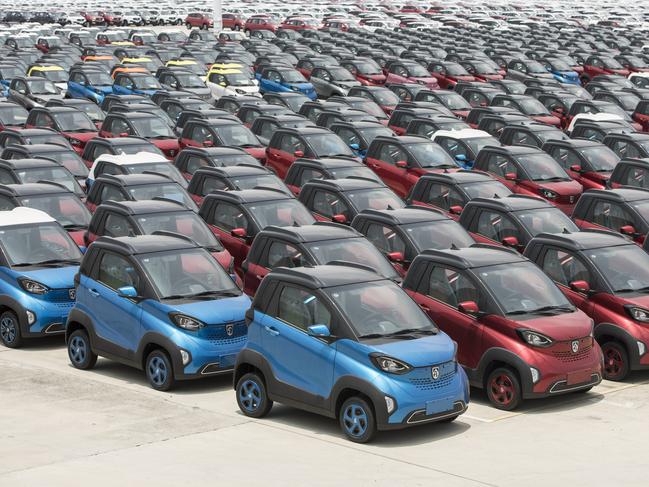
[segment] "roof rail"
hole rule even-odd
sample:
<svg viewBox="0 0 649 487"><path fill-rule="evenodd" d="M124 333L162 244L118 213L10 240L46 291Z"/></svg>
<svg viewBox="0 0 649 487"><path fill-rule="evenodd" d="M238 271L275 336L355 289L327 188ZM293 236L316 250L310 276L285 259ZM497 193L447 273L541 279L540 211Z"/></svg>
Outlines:
<svg viewBox="0 0 649 487"><path fill-rule="evenodd" d="M341 260L334 260L326 263L326 265L330 265L347 267L351 267L371 272L375 274L377 273L376 269L375 269L370 266L354 262L347 261Z"/></svg>
<svg viewBox="0 0 649 487"><path fill-rule="evenodd" d="M163 177L170 180L171 181L175 182L170 176L165 174L153 171L144 171L140 174L153 175L155 175Z"/></svg>
<svg viewBox="0 0 649 487"><path fill-rule="evenodd" d="M200 247L191 237L175 232L160 230L156 230L150 235L163 236L172 237L180 239L191 243L195 245Z"/></svg>
<svg viewBox="0 0 649 487"><path fill-rule="evenodd" d="M72 192L69 188L62 184L54 181L48 180L38 180L37 183L42 184L47 184L59 187L59 188L63 189L67 192L73 193Z"/></svg>

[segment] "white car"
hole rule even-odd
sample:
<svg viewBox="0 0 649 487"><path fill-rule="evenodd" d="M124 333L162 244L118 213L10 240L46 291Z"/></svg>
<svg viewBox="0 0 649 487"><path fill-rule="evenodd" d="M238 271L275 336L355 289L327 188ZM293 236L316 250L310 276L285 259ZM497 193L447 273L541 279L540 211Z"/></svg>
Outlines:
<svg viewBox="0 0 649 487"><path fill-rule="evenodd" d="M242 72L243 67L236 67L228 68L226 67L216 72L209 73L205 80L206 85L210 90L214 98L218 99L224 95L241 96L247 95L260 96L258 83Z"/></svg>
<svg viewBox="0 0 649 487"><path fill-rule="evenodd" d="M162 174L186 188L187 182L178 169L165 157L159 154L144 151L133 154L121 154L117 155L103 154L96 158L89 172L86 182L88 189L93 183L97 176L104 174L141 174L145 172L154 172Z"/></svg>

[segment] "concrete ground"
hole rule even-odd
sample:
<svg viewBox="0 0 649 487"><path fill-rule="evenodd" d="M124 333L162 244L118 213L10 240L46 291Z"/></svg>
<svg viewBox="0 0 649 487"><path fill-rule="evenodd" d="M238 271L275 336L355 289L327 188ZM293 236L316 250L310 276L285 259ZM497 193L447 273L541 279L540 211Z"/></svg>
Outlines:
<svg viewBox="0 0 649 487"><path fill-rule="evenodd" d="M469 411L454 423L427 426L380 434L372 445L357 445L344 440L334 421L279 405L263 420L249 420L239 413L228 376L180 384L171 394L150 390L142 373L102 358L93 371L78 371L70 365L61 339L46 339L16 351L0 347L0 486L145 486L218 485L218 481L231 481L243 486L321 486L353 485L364 486L527 486L647 486L649 469L646 446L649 435L649 373L636 374L625 384L606 382L589 393L529 402L519 411L507 413L488 407L481 391L474 390Z"/></svg>

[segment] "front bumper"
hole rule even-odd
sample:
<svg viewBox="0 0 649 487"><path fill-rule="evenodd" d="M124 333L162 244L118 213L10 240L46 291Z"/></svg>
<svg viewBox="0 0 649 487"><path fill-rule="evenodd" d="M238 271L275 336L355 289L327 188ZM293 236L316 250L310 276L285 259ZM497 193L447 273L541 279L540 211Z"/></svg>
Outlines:
<svg viewBox="0 0 649 487"><path fill-rule="evenodd" d="M225 339L219 338L220 339L199 338L193 337L189 339L187 343L177 343L178 348L188 352L191 359L189 363L183 366L180 352L178 349L177 354L180 366L174 367L176 371L176 379L183 380L196 379L208 376L231 372L233 370L237 355L247 342L247 335L241 335L239 336Z"/></svg>
<svg viewBox="0 0 649 487"><path fill-rule="evenodd" d="M68 315L75 303L74 301L69 299L68 290L56 290L50 291L50 300L45 300L30 296L20 301L23 309L17 310L21 331L22 337L37 337L56 334L61 334L65 333L65 327ZM32 313L36 320L31 323L29 322L28 311Z"/></svg>

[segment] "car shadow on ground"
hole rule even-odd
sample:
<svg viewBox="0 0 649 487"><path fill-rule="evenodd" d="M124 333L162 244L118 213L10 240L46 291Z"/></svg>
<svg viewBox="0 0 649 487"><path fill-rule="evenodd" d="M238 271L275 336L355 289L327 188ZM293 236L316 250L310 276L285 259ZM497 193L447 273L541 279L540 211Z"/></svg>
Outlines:
<svg viewBox="0 0 649 487"><path fill-rule="evenodd" d="M22 346L17 351L28 353L37 352L39 353L43 351L54 350L60 348L65 354L65 338L63 334L48 336L31 339L25 339ZM11 350L13 349L1 348L5 350Z"/></svg>

